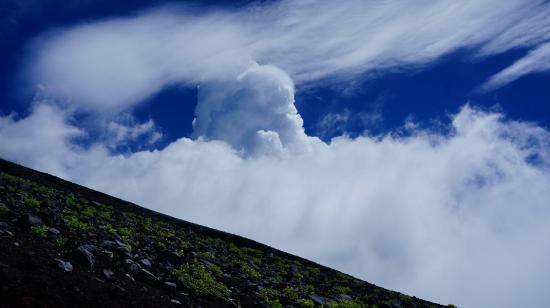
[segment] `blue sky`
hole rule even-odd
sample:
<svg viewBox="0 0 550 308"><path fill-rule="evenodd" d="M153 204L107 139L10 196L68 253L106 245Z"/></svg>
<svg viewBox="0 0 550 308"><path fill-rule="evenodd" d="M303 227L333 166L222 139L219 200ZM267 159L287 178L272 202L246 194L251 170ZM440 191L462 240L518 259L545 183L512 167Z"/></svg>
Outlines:
<svg viewBox="0 0 550 308"><path fill-rule="evenodd" d="M174 3L158 1L9 1L2 3L0 25L0 156L147 206L168 214L252 238L336 268L385 287L433 300L468 307L546 306L550 300L544 288L549 282L550 209L546 203L550 196L550 4L545 1L495 0L422 2L398 1L223 1Z"/></svg>
<svg viewBox="0 0 550 308"><path fill-rule="evenodd" d="M456 112L465 102L484 108L497 108L512 119L531 121L547 128L550 122L550 111L548 105L550 76L544 73L525 76L500 88L484 92L478 91L478 87L493 75L525 56L531 48L519 46L512 50L494 55L472 60L471 55L474 51L467 49L451 52L424 68L410 72L380 72L353 80L352 90L346 82L325 81L319 84L297 89L296 104L305 122L304 126L308 134L318 136L327 141L331 138L345 133L354 136L367 132L373 134L385 134L401 126L405 121L412 118L429 126L433 120L448 121L448 114ZM29 102L34 94L20 87L20 71L29 40L49 30L93 20L112 17L131 16L142 10L167 3L169 1L121 1L114 5L107 1L64 3L53 1L37 3L32 1L7 1L7 14L2 20L4 38L1 43L0 84L0 99L4 102L1 111L4 115L13 112L24 114L28 112ZM165 137L154 147L161 148L183 136L190 136L192 130L191 123L196 102L196 88L187 86L176 85L163 89L149 98L134 111L137 119L153 118ZM353 117L332 127L321 127L321 122L328 114L357 113L374 113L380 116L376 121ZM237 8L246 6L247 1L208 1L211 7Z"/></svg>

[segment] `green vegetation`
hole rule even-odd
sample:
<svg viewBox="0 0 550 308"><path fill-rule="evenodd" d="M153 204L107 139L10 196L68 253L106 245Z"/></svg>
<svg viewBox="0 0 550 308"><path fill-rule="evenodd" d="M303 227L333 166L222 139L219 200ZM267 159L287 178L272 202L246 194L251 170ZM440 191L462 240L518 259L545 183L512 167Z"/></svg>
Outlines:
<svg viewBox="0 0 550 308"><path fill-rule="evenodd" d="M81 211L81 215L85 218L90 218L96 215L97 211L95 207L90 206Z"/></svg>
<svg viewBox="0 0 550 308"><path fill-rule="evenodd" d="M308 299L301 299L297 301L299 302L298 303L299 307L306 308L313 308L314 306L314 302L312 300Z"/></svg>
<svg viewBox="0 0 550 308"><path fill-rule="evenodd" d="M196 262L185 264L175 270L175 274L186 282L190 287L194 293L208 295L224 299L228 297L230 293L229 289L224 285L218 282L212 277L211 273L200 264Z"/></svg>
<svg viewBox="0 0 550 308"><path fill-rule="evenodd" d="M66 216L65 217L65 222L67 226L74 229L78 231L86 231L88 227L88 225L79 220L76 216L68 215Z"/></svg>
<svg viewBox="0 0 550 308"><path fill-rule="evenodd" d="M66 238L58 237L54 239L54 244L59 247L61 247L65 246L65 245L67 241L67 239Z"/></svg>
<svg viewBox="0 0 550 308"><path fill-rule="evenodd" d="M283 291L284 295L290 299L295 300L297 300L299 295L297 289L291 286L288 286L283 289Z"/></svg>
<svg viewBox="0 0 550 308"><path fill-rule="evenodd" d="M353 300L344 300L346 301L334 302L330 302L325 306L328 308L360 308L364 306L360 303Z"/></svg>
<svg viewBox="0 0 550 308"><path fill-rule="evenodd" d="M351 288L344 286L338 285L333 287L331 293L334 294L338 295L342 294L346 294L351 293Z"/></svg>
<svg viewBox="0 0 550 308"><path fill-rule="evenodd" d="M280 293L276 290L272 288L266 287L267 288L262 288L260 291L260 301L266 305L271 306L274 304L279 303L278 298L280 297Z"/></svg>
<svg viewBox="0 0 550 308"><path fill-rule="evenodd" d="M33 198L26 198L25 200L25 204L30 207L33 208L37 209L40 208L40 201L37 200Z"/></svg>
<svg viewBox="0 0 550 308"><path fill-rule="evenodd" d="M70 207L76 207L77 205L76 197L75 199L74 196L70 195L66 197L65 202L66 200L66 205Z"/></svg>
<svg viewBox="0 0 550 308"><path fill-rule="evenodd" d="M261 278L261 274L255 269L250 265L240 260L235 260L235 264L237 264L247 276L251 278L256 280Z"/></svg>
<svg viewBox="0 0 550 308"><path fill-rule="evenodd" d="M36 235L42 237L46 237L47 227L45 226L32 226L31 228L31 232Z"/></svg>

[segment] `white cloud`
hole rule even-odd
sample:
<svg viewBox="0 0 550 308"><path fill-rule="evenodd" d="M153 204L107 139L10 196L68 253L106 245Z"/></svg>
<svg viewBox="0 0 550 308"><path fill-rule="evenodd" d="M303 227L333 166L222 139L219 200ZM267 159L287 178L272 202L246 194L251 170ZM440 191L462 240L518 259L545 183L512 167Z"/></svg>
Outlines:
<svg viewBox="0 0 550 308"><path fill-rule="evenodd" d="M244 235L337 268L385 286L444 303L454 303L468 307L491 306L547 306L550 300L545 288L550 282L550 227L547 223L550 215L549 131L527 123L503 121L499 115L479 112L467 107L454 116L450 135L442 135L407 125L415 133L410 137L334 138L329 145L304 134L302 120L294 105L294 84L302 85L325 78L351 78L378 70L414 69L460 48L471 48L484 56L520 46L536 46L546 39L548 4L541 1L495 0L422 2L349 0L346 5L333 1L285 1L251 7L239 12L183 7L163 8L130 18L95 22L54 32L40 38L27 70L30 83L41 84L41 94L72 105L65 110L43 102L36 105L32 115L18 120L12 117L0 117L0 154L4 157L134 201L161 212ZM162 150L134 152L124 156L111 154L108 139L86 148L78 147L72 139L88 132L82 127L74 127L70 118L73 110L95 111L98 119L109 121L166 86L177 83L200 84L193 139L181 138ZM153 130L147 121L143 127L131 123L112 129L122 142ZM533 29L528 37L518 35L525 29Z"/></svg>
<svg viewBox="0 0 550 308"><path fill-rule="evenodd" d="M139 142L149 146L154 144L162 138L162 134L155 126L155 122L151 119L142 123L136 123L136 120L130 115L127 114L123 116L119 116L117 120L112 120L101 124L105 127L100 128L105 134L104 138L109 147L115 149L118 147L131 143L135 143Z"/></svg>
<svg viewBox="0 0 550 308"><path fill-rule="evenodd" d="M550 43L546 43L531 51L525 56L506 68L494 75L480 88L485 91L491 90L500 87L528 74L544 72L550 71Z"/></svg>
<svg viewBox="0 0 550 308"><path fill-rule="evenodd" d="M545 288L550 282L550 233L548 201L550 197L550 133L528 123L503 121L500 115L483 113L465 106L453 119L451 134L447 136L420 130L408 137L358 138L335 138L329 145L319 144L301 152L286 151L286 155L277 156L258 154L245 158L225 142L182 138L160 151L142 151L123 156L111 154L99 143L86 150L73 146L71 139L80 129L65 123L62 112L40 103L31 116L18 120L8 117L0 118L0 155L144 205L155 210L253 238L391 288L443 303L453 303L466 307L486 307L546 306L550 300Z"/></svg>
<svg viewBox="0 0 550 308"><path fill-rule="evenodd" d="M89 23L43 35L33 47L34 52L28 68L28 75L32 85L41 84L47 94L66 99L81 108L104 111L124 109L142 101L166 86L173 84L200 84L221 78L233 78L256 63L276 66L288 73L296 83L301 84L328 77L351 78L358 75L383 69L398 70L419 68L446 54L461 48L471 48L481 55L496 54L512 48L534 46L550 37L550 4L536 0L518 0L500 1L490 0L417 2L403 1L371 1L349 0L344 3L332 1L283 1L248 7L240 11L217 10L201 7L171 6L150 11L137 16Z"/></svg>
<svg viewBox="0 0 550 308"><path fill-rule="evenodd" d="M48 171L61 176L66 176L65 170L74 163L75 157L73 155L66 156L67 153L76 153L75 146L71 144L71 139L82 135L83 131L76 127L67 125L64 122L67 115L64 111L56 107L45 104L38 103L33 109L31 114L23 119L17 120L14 115L4 117L0 117L0 138L2 146L2 156L9 158L28 165L36 165L47 166Z"/></svg>
<svg viewBox="0 0 550 308"><path fill-rule="evenodd" d="M238 150L246 154L253 154L259 151L266 153L280 152L283 148L301 151L313 142L321 142L315 138L308 138L305 134L303 127L303 122L294 104L294 84L288 75L276 67L256 65L244 72L235 80L227 80L220 82L210 83L199 89L198 103L195 112L196 118L193 123L194 137L200 137L225 141Z"/></svg>

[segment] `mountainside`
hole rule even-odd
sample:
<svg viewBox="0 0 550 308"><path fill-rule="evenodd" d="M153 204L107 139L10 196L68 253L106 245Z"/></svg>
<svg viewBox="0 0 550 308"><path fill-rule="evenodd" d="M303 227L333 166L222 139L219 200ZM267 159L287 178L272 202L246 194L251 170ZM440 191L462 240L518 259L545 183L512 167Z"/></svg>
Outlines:
<svg viewBox="0 0 550 308"><path fill-rule="evenodd" d="M167 216L87 188L0 159L0 307L88 307L100 305L107 307L240 307L439 307L440 305L381 288L339 272L248 239Z"/></svg>

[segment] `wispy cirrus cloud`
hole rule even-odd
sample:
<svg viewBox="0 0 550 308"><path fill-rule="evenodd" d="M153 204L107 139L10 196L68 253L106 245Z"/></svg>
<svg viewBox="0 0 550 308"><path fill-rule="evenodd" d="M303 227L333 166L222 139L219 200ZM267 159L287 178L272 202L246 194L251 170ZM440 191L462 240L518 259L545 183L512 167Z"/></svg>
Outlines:
<svg viewBox="0 0 550 308"><path fill-rule="evenodd" d="M120 110L138 103L166 86L173 84L200 84L225 76L235 77L256 63L275 66L288 73L294 82L299 85L328 78L352 79L374 71L408 70L424 66L444 55L460 49L472 49L472 55L489 55L520 47L535 47L548 39L550 4L536 0L496 1L492 0L419 2L395 1L369 1L349 0L343 4L332 1L284 1L250 5L239 11L214 9L210 7L173 6L160 8L131 17L98 21L56 31L41 37L33 47L28 67L30 85L41 84L48 94L65 99L82 108L93 110Z"/></svg>
<svg viewBox="0 0 550 308"><path fill-rule="evenodd" d="M527 55L513 63L513 64L494 75L485 83L482 85L481 90L488 91L505 85L528 74L537 73L541 73L550 71L550 43L545 43L528 53Z"/></svg>

